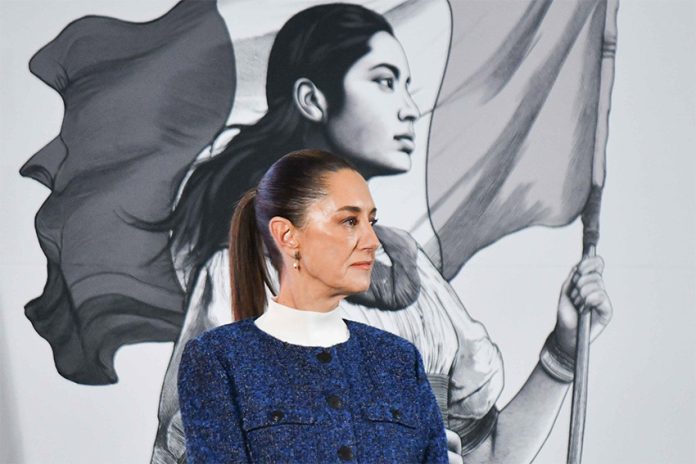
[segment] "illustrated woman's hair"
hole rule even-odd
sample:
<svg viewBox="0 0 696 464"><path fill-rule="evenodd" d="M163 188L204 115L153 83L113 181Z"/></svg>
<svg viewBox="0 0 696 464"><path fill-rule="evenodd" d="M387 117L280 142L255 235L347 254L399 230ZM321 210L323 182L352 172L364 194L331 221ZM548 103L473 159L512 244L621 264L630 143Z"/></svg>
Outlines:
<svg viewBox="0 0 696 464"><path fill-rule="evenodd" d="M244 319L262 314L266 305L265 284L275 294L266 266L264 246L270 256L271 262L280 276L283 271L282 256L274 241L269 229L269 222L274 216L283 217L299 228L304 226L307 208L315 201L326 195L326 175L343 169L355 169L348 161L325 151L305 149L289 153L272 164L257 186L248 190L239 201L232 217L229 236L229 257L233 320Z"/></svg>
<svg viewBox="0 0 696 464"><path fill-rule="evenodd" d="M229 126L240 130L222 152L197 166L187 181L177 204L171 214L163 220L146 225L150 230L172 230L169 246L185 267L191 270L187 285L187 294L191 292L200 270L215 252L228 246L228 225L234 206L246 191L257 184L261 176L281 154L303 148L303 136L309 124L316 124L304 119L295 106L293 95L295 81L300 78L308 78L325 94L330 112L339 112L344 102L343 79L349 68L360 58L370 51L369 41L378 31L393 34L392 28L383 16L362 6L338 3L315 6L304 10L291 17L278 32L270 52L266 83L267 113L254 124Z"/></svg>

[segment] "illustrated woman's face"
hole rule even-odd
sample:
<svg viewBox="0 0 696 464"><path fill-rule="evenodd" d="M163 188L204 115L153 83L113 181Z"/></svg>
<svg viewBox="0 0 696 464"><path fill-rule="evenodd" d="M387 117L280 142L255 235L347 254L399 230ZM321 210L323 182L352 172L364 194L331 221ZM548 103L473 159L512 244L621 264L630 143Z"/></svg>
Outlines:
<svg viewBox="0 0 696 464"><path fill-rule="evenodd" d="M299 229L298 240L300 249L302 274L314 284L323 287L332 296L345 296L366 291L369 287L371 274L379 242L373 228L373 224L376 220L376 209L366 182L361 175L350 169L344 169L327 175L327 195L314 203L307 210L303 226Z"/></svg>
<svg viewBox="0 0 696 464"><path fill-rule="evenodd" d="M355 62L349 69L344 78L345 102L339 114L332 114L329 107L325 131L331 150L345 157L358 167L361 173L367 178L377 175L389 175L408 171L411 166L410 156L415 147L414 123L420 114L409 92L410 72L405 54L399 42L387 32L378 32L368 42L371 50Z"/></svg>

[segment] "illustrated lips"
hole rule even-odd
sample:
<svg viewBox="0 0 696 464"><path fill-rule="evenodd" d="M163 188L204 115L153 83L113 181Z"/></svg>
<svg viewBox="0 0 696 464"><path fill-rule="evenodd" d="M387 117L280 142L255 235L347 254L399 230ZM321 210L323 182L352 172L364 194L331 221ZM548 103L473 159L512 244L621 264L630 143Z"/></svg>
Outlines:
<svg viewBox="0 0 696 464"><path fill-rule="evenodd" d="M394 139L402 144L404 151L410 153L414 150L415 146L414 138L415 138L414 134L410 133L402 134L394 136Z"/></svg>
<svg viewBox="0 0 696 464"><path fill-rule="evenodd" d="M395 141L396 140L403 141L408 141L412 143L414 143L415 135L411 133L405 133L407 134L402 134L394 136Z"/></svg>

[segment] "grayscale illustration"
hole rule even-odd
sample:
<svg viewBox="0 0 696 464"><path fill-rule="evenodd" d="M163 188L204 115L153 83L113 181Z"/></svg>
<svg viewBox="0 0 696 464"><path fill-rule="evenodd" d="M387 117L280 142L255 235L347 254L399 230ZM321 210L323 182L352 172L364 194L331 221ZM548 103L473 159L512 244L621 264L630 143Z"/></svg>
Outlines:
<svg viewBox="0 0 696 464"><path fill-rule="evenodd" d="M376 229L381 244L369 291L342 302L343 316L397 334L417 345L446 425L451 462L532 463L554 427L569 427L555 421L566 396L574 396L568 462L581 462L589 345L609 323L613 310L603 282L604 261L596 253L616 43L617 0L483 2L460 0L387 0L349 4L304 0L295 2L182 0L162 17L143 24L92 15L77 19L32 57L30 71L62 96L66 108L60 134L22 165L20 174L46 186L51 191L35 218L36 235L47 260L47 280L42 294L26 304L26 314L38 334L50 344L57 370L66 380L85 385L116 384L115 352L124 345L155 341L175 342L159 399L158 430L153 440L151 463L185 463L186 451L176 389L178 366L185 342L206 330L232 321L227 249L230 218L236 202L282 154L305 147L326 149L351 161L369 182L390 181L393 189L376 186L375 201L399 222L380 221ZM560 288L554 328L543 346L538 365L528 365L528 379L507 404L498 404L505 383L502 352L486 329L485 313L472 316L451 283L476 253L508 235L532 226L561 227L581 217L584 225L583 252Z"/></svg>

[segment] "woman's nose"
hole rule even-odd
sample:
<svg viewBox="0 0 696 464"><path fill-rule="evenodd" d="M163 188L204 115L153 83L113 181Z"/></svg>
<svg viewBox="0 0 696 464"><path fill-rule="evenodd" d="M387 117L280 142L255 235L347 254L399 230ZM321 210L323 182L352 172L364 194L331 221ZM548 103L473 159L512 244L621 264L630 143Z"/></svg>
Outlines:
<svg viewBox="0 0 696 464"><path fill-rule="evenodd" d="M363 241L363 247L371 251L375 251L381 245L375 231L373 225L368 223L364 233L362 243Z"/></svg>
<svg viewBox="0 0 696 464"><path fill-rule="evenodd" d="M403 104L399 112L398 116L400 120L405 120L416 121L420 116L420 111L418 107L412 97L410 92L406 91L405 94Z"/></svg>

